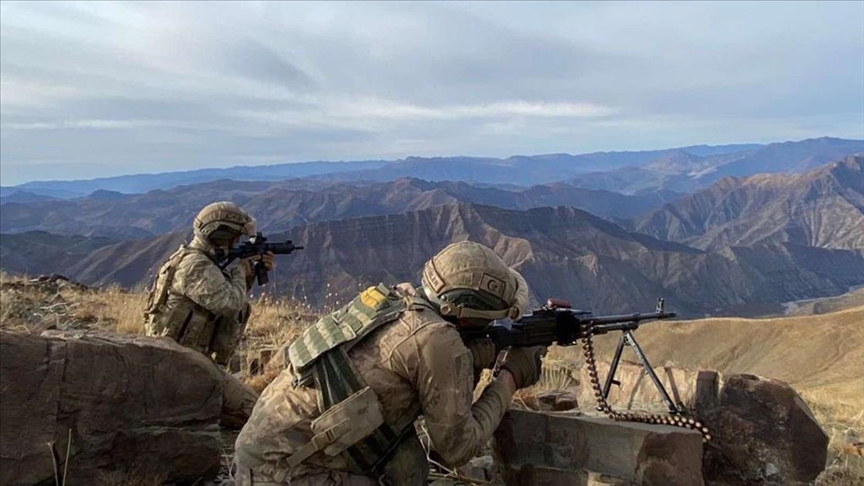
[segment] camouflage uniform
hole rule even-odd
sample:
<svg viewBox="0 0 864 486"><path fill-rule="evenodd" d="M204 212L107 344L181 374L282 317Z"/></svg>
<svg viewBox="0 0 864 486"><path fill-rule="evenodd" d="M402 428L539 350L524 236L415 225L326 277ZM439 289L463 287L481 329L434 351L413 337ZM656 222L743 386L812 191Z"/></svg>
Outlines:
<svg viewBox="0 0 864 486"><path fill-rule="evenodd" d="M190 244L181 246L160 269L151 291L145 317L145 324L148 336L167 336L185 346L210 356L215 352L215 361L220 364L226 364L237 346L250 312L247 293L251 281L242 267L247 262L239 262L222 271L216 264L215 246L197 231Z"/></svg>
<svg viewBox="0 0 864 486"><path fill-rule="evenodd" d="M472 404L475 365L472 351L467 348L456 326L442 317L440 306L426 298L422 289L416 290L407 284L400 284L393 292L411 302L395 319L374 330L350 349L346 354L362 380L378 398L384 422L403 435L394 452L389 455L383 467L369 477L356 473L344 452L334 456L319 450L299 464L288 463L314 436L313 423L321 414L322 393L314 386L297 385L298 372L290 364L262 394L235 444L239 485L377 484L375 476L380 474L392 484L425 484L428 467L424 451L414 431L414 422L422 413L432 446L447 464L462 465L474 457L487 442L509 406L515 389L511 381L497 378L487 386L478 400ZM527 300L527 288L519 275L521 305Z"/></svg>

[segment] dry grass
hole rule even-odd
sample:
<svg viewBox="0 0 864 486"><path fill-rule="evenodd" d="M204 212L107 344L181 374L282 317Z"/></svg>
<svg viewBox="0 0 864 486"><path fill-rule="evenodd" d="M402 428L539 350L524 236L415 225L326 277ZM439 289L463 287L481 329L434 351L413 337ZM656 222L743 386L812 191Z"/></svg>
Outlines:
<svg viewBox="0 0 864 486"><path fill-rule="evenodd" d="M144 330L142 315L146 296L136 293L128 293L117 287L112 287L102 290L90 290L71 282L66 282L61 280L36 282L21 278L16 278L3 274L0 278L0 328L38 334L47 329L100 329L123 333L142 334Z"/></svg>
<svg viewBox="0 0 864 486"><path fill-rule="evenodd" d="M829 437L829 448L828 467L817 479L816 486L833 486L860 485L864 484L864 456L862 456L862 441L864 441L864 405L854 406L834 400L830 394L818 392L802 392L803 398L808 402L815 417Z"/></svg>
<svg viewBox="0 0 864 486"><path fill-rule="evenodd" d="M258 374L249 374L247 356L254 356L262 350L269 350L275 352L298 337L306 327L317 320L319 314L305 304L289 299L273 299L261 298L253 303L253 309L246 331L244 341L238 350L244 382L260 393L281 371L281 366L265 366L267 363L259 363L263 368L263 372Z"/></svg>
<svg viewBox="0 0 864 486"><path fill-rule="evenodd" d="M271 299L261 298L253 303L253 311L247 326L246 340L251 349L271 348L275 349L299 336L306 327L317 320L319 314L307 305L288 299Z"/></svg>

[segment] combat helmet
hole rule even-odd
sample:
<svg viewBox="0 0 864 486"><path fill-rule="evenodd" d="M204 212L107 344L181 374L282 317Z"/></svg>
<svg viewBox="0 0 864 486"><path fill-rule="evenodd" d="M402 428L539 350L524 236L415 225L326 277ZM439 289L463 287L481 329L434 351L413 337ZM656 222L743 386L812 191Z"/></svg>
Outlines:
<svg viewBox="0 0 864 486"><path fill-rule="evenodd" d="M196 216L193 223L195 234L208 241L231 240L242 235L251 236L255 234L255 220L246 212L232 202L223 201L212 203L204 207Z"/></svg>
<svg viewBox="0 0 864 486"><path fill-rule="evenodd" d="M474 242L465 241L449 245L425 263L422 278L423 291L432 302L439 306L441 315L460 318L492 320L506 318L517 319L527 305L528 295L527 283L519 273L509 268L492 249Z"/></svg>

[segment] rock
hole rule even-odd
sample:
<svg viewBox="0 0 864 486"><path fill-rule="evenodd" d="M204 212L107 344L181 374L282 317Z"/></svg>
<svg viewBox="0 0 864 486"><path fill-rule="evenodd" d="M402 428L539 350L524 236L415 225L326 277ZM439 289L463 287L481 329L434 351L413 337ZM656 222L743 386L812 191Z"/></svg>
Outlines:
<svg viewBox="0 0 864 486"><path fill-rule="evenodd" d="M864 457L864 442L855 442L853 443L848 443L844 445L842 450L845 454Z"/></svg>
<svg viewBox="0 0 864 486"><path fill-rule="evenodd" d="M714 436L711 447L706 455L706 478L733 484L780 484L787 485L808 483L816 478L825 468L829 438L820 427L809 408L797 393L787 383L749 375L729 375L726 380L719 397L719 409L704 417Z"/></svg>
<svg viewBox="0 0 864 486"><path fill-rule="evenodd" d="M459 468L458 471L461 476L476 480L485 481L489 480L492 478L494 463L491 456L474 457L469 463Z"/></svg>
<svg viewBox="0 0 864 486"><path fill-rule="evenodd" d="M687 429L665 426L613 421L605 418L548 414L510 409L495 433L494 446L497 464L507 485L587 485L590 471L641 485L695 486L703 484L701 471L702 455L702 442L700 434Z"/></svg>
<svg viewBox="0 0 864 486"><path fill-rule="evenodd" d="M0 331L0 387L3 391L0 417L0 484L12 486L54 482L54 465L48 443L53 444L63 470L68 438L71 434L68 471L68 484L93 484L94 479L106 474L122 477L132 471L178 483L213 477L218 470L221 457L219 423L237 426L245 422L257 396L202 355L181 346L168 339L118 335L105 332L47 332L41 337Z"/></svg>
<svg viewBox="0 0 864 486"><path fill-rule="evenodd" d="M519 391L518 396L529 409L537 411L566 411L573 410L578 408L577 397L575 390L534 390L529 388Z"/></svg>
<svg viewBox="0 0 864 486"><path fill-rule="evenodd" d="M630 486L634 484L634 482L620 477L593 472L589 472L588 474L586 486Z"/></svg>
<svg viewBox="0 0 864 486"><path fill-rule="evenodd" d="M698 371L696 379L696 387L694 395L691 398L689 405L692 410L696 410L700 415L704 415L713 411L719 406L719 387L720 377L718 372L714 371Z"/></svg>

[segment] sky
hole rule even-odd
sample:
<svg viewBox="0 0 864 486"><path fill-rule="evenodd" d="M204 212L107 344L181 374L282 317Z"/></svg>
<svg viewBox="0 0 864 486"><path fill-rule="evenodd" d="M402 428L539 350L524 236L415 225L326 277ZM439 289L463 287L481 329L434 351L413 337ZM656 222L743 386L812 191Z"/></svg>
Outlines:
<svg viewBox="0 0 864 486"><path fill-rule="evenodd" d="M511 2L322 3L216 2L68 3L0 2L0 181L4 185L47 179L80 179L134 173L320 160L354 160L457 155L498 156L650 149L698 144L765 143L825 136L864 139L864 2L523 3Z"/></svg>

